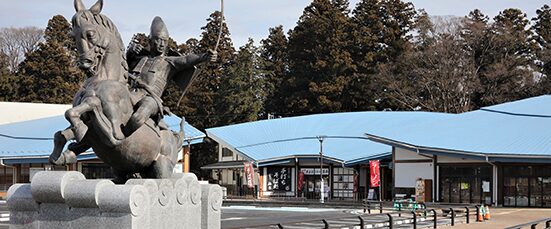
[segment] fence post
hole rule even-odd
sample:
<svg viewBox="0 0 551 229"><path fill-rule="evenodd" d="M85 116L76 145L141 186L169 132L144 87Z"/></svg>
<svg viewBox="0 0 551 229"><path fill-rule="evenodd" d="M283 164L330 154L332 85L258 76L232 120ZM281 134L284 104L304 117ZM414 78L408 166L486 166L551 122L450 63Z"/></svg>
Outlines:
<svg viewBox="0 0 551 229"><path fill-rule="evenodd" d="M324 219L322 219L322 223L323 222L325 226L324 225L324 229L329 229L329 223Z"/></svg>
<svg viewBox="0 0 551 229"><path fill-rule="evenodd" d="M389 229L393 229L393 218L391 214L389 213L387 213L387 215L389 218Z"/></svg>
<svg viewBox="0 0 551 229"><path fill-rule="evenodd" d="M433 227L436 229L437 227L437 213L435 209L432 209L433 215Z"/></svg>
<svg viewBox="0 0 551 229"><path fill-rule="evenodd" d="M364 224L364 219L360 216L358 216L358 217L360 221L360 229L364 229L365 223Z"/></svg>
<svg viewBox="0 0 551 229"><path fill-rule="evenodd" d="M483 220L481 219L480 218L480 214L481 216L480 211L480 206L477 205L475 206L476 210L476 221L479 222Z"/></svg>
<svg viewBox="0 0 551 229"><path fill-rule="evenodd" d="M455 213L453 208L450 208L451 218L451 226L454 226L455 224Z"/></svg>
<svg viewBox="0 0 551 229"><path fill-rule="evenodd" d="M278 228L280 229L284 229L284 228L281 224L277 224Z"/></svg>
<svg viewBox="0 0 551 229"><path fill-rule="evenodd" d="M415 211L412 211L413 217L413 229L417 229L417 216Z"/></svg>
<svg viewBox="0 0 551 229"><path fill-rule="evenodd" d="M468 206L465 207L466 211L466 224L469 224L470 218L469 220L470 216L469 218L470 211Z"/></svg>

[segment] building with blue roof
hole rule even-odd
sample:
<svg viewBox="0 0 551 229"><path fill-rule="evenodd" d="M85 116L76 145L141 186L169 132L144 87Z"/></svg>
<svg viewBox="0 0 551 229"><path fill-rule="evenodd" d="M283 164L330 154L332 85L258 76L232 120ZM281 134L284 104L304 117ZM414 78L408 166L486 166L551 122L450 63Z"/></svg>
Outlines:
<svg viewBox="0 0 551 229"><path fill-rule="evenodd" d="M353 198L366 195L368 187L368 169L365 165L371 160L381 160L382 164L382 173L387 181L382 183L391 183L392 175L390 167L392 147L371 141L364 135L366 131L385 129L394 129L408 124L430 120L445 119L452 114L421 112L346 112L344 113L320 114L258 121L207 129L208 137L219 143L219 162L211 165L204 166L203 169L213 169L215 178L231 192L243 190L243 162L252 162L259 168L255 184L261 196L269 196L278 195L315 198L319 198L320 180L320 171L322 171L325 184L329 184L330 196L337 198ZM297 182L303 176L304 190ZM390 198L390 186L387 191L386 197Z"/></svg>
<svg viewBox="0 0 551 229"><path fill-rule="evenodd" d="M415 192L416 179L434 180L431 190L433 199L441 202L482 203L514 207L551 207L551 136L549 131L551 127L551 95L545 95L487 107L479 110L451 116L445 119L414 123L394 129L365 130L366 135L370 140L392 146L394 170L394 192L411 194Z"/></svg>
<svg viewBox="0 0 551 229"><path fill-rule="evenodd" d="M28 182L34 173L44 170L77 170L83 172L87 178L108 178L112 177L110 168L98 159L92 151L84 153L78 156L78 163L70 166L53 166L48 163L48 158L53 148L53 136L55 132L67 128L69 124L66 120L63 115L66 109L70 108L70 105L23 103L10 103L2 102L0 105L0 119L4 121L0 126L0 188L6 190L12 184L18 182ZM185 149L189 150L189 145L194 144L201 143L206 136L205 134L194 127L186 123L184 127L187 146ZM179 131L181 118L173 116L165 116L164 120L172 130ZM26 114L16 115L17 111L22 112L31 112L34 114Z"/></svg>
<svg viewBox="0 0 551 229"><path fill-rule="evenodd" d="M481 203L517 207L551 207L551 201L551 120L551 96L546 95L482 108L475 111L458 114L449 114L426 112L354 112L310 115L259 121L206 129L207 135L219 144L219 162L202 167L213 170L213 177L230 191L241 192L246 189L243 171L244 162L252 162L257 168L255 187L260 197L287 196L319 198L321 174L332 198L363 198L371 187L368 181L370 177L368 163L373 160L381 161L381 187L378 191L383 199L392 199L396 197L415 198L419 200L452 203Z"/></svg>

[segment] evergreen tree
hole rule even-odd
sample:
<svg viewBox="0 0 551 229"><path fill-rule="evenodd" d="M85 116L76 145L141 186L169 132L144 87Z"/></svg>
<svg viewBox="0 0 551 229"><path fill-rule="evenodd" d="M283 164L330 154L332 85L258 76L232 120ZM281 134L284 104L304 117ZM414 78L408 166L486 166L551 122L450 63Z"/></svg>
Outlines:
<svg viewBox="0 0 551 229"><path fill-rule="evenodd" d="M203 131L207 128L218 126L225 125L222 121L223 111L221 110L223 101L220 94L221 83L223 78L228 76L228 69L234 57L235 53L228 29L224 22L222 29L222 33L219 45L217 50L218 58L216 62L212 62L204 63L200 68L201 72L190 87L182 102L183 110L182 114L186 117L189 123ZM218 153L215 144L208 142L192 146L190 161L191 171L202 176L208 176L200 167L207 164L216 162ZM206 26L201 28L203 31L197 47L199 53L205 52L209 49L214 49L220 28L220 23L222 19L220 12L216 11L209 16ZM182 93L178 93L178 98Z"/></svg>
<svg viewBox="0 0 551 229"><path fill-rule="evenodd" d="M517 9L506 9L494 18L494 24L490 26L487 32L486 44L488 50L483 59L489 63L482 66L481 70L478 72L481 85L480 95L476 104L480 107L511 101L527 97L533 94L534 87L533 70L534 45L530 40L533 35L531 31L528 27L529 22L524 13Z"/></svg>
<svg viewBox="0 0 551 229"><path fill-rule="evenodd" d="M223 116L221 121L225 124L231 124L254 121L258 119L262 110L265 97L264 86L264 75L261 69L262 65L262 59L260 58L258 48L254 46L252 38L247 43L239 49L235 59L229 67L227 77L222 78L220 94L224 102L222 105Z"/></svg>
<svg viewBox="0 0 551 229"><path fill-rule="evenodd" d="M261 41L262 46L261 49L261 57L264 63L263 68L265 72L265 88L266 92L265 113L270 114L278 114L280 115L287 112L285 103L285 99L289 94L288 85L289 70L288 61L288 55L287 51L288 41L282 26L277 26L277 27L269 29L269 36L265 39Z"/></svg>
<svg viewBox="0 0 551 229"><path fill-rule="evenodd" d="M347 7L348 1L314 0L310 5L306 7L295 28L290 32L288 49L290 64L289 90L291 94L286 102L289 108L290 113L297 114L341 111L346 109L343 104L343 95L348 86L350 79L350 74L355 67L349 50L351 43L348 31L350 24Z"/></svg>
<svg viewBox="0 0 551 229"><path fill-rule="evenodd" d="M378 80L374 76L377 72L377 65L384 64L393 61L399 56L411 47L409 34L413 26L414 22L415 11L412 4L393 0L362 0L357 5L353 12L351 29L350 33L354 44L350 47L356 68L352 76L349 89L347 90L346 101L349 102L349 110L369 110L382 109L393 107L388 100L385 99Z"/></svg>
<svg viewBox="0 0 551 229"><path fill-rule="evenodd" d="M45 42L40 44L37 50L27 54L25 61L20 64L20 73L18 77L19 85L17 95L17 101L33 102L56 103L71 104L75 95L84 79L84 73L76 67L75 59L76 61L75 41L68 35L71 31L71 27L67 21L63 16L58 15L49 20L45 33Z"/></svg>
<svg viewBox="0 0 551 229"><path fill-rule="evenodd" d="M536 32L535 39L538 45L537 55L539 62L539 67L543 77L541 78L538 86L539 88L538 93L549 94L551 93L551 8L549 5L545 5L536 11L537 15L536 17L532 19L534 21L533 30Z"/></svg>

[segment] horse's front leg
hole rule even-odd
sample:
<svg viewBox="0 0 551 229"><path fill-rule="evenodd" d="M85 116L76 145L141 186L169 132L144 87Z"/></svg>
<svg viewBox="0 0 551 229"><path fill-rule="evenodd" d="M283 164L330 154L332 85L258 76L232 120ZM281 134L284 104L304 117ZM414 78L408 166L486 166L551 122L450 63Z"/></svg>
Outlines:
<svg viewBox="0 0 551 229"><path fill-rule="evenodd" d="M68 149L62 153L56 154L52 153L49 158L50 163L54 164L55 165L63 165L72 164L77 162L77 156L91 148L91 147L87 142L85 137L83 141L69 144Z"/></svg>
<svg viewBox="0 0 551 229"><path fill-rule="evenodd" d="M67 141L71 140L75 138L74 135L73 130L69 127L65 129L66 130L56 132L54 136L54 147L50 156L49 159L52 164L57 164L53 162L57 160L61 155L63 149Z"/></svg>
<svg viewBox="0 0 551 229"><path fill-rule="evenodd" d="M72 108L66 111L65 117L71 124L71 128L73 132L75 138L79 143L83 139L88 130L88 128L82 120L81 116L86 113L92 111L97 108L101 105L101 101L96 97L88 97L82 101L79 105Z"/></svg>

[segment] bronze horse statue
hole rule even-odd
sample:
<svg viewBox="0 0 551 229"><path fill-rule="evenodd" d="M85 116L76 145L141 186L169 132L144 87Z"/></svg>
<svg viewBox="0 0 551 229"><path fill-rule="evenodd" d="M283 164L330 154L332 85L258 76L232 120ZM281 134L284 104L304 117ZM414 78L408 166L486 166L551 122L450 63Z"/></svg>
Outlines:
<svg viewBox="0 0 551 229"><path fill-rule="evenodd" d="M76 12L72 19L72 35L75 39L79 55L77 63L81 69L86 71L88 78L74 98L73 108L69 109L65 114L72 127L56 133L54 140L56 147L50 158L50 162L60 165L76 162L76 156L85 151L92 148L97 156L113 168L116 183L124 183L127 179L138 176L146 178L166 178L172 176L172 171L184 141L183 120L178 133L158 127L152 119L148 120L145 124L124 139L118 139L113 136L114 128L123 128L131 117L134 111L128 83L128 67L125 56L125 49L120 35L116 27L110 19L101 13L104 1L100 0L89 9L85 9L81 0L74 0ZM70 144L65 152L61 152L65 144L72 139L77 141Z"/></svg>

